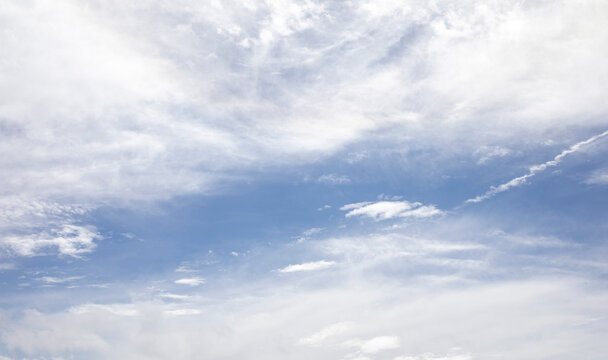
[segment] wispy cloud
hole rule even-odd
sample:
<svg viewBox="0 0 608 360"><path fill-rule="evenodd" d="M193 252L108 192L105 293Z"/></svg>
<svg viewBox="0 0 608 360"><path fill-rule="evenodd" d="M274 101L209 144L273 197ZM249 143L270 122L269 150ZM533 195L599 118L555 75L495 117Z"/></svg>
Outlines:
<svg viewBox="0 0 608 360"><path fill-rule="evenodd" d="M500 157L504 157L512 153L512 150L503 147L497 146L487 147L489 146L483 146L476 150L475 154L479 156L477 164L481 165L485 163L494 158Z"/></svg>
<svg viewBox="0 0 608 360"><path fill-rule="evenodd" d="M39 234L18 236L20 235L10 235L0 239L0 247L3 247L13 254L23 256L34 256L44 254L48 251L55 251L60 255L77 258L81 257L85 254L90 253L98 246L95 242L103 237L91 226L86 227L74 225L64 225L59 229L55 229L49 232L44 232Z"/></svg>
<svg viewBox="0 0 608 360"><path fill-rule="evenodd" d="M39 280L49 284L60 284L77 280L83 279L85 277L83 276L79 276L63 277L59 278L59 277L44 276L37 279Z"/></svg>
<svg viewBox="0 0 608 360"><path fill-rule="evenodd" d="M385 220L395 218L427 218L443 214L444 212L432 205L424 205L419 202L397 201L380 201L376 202L366 202L343 205L339 210L348 211L345 215L346 217L361 216L371 217L375 220Z"/></svg>
<svg viewBox="0 0 608 360"><path fill-rule="evenodd" d="M300 339L299 344L311 346L320 346L327 343L327 341L332 339L347 332L352 329L356 325L352 322L341 322L329 325L309 336Z"/></svg>
<svg viewBox="0 0 608 360"><path fill-rule="evenodd" d="M296 167L329 158L349 146L345 162L356 165L375 156L365 145L375 141L392 148L414 147L424 151L467 154L498 139L507 140L516 147L521 133L542 134L555 127L557 117L564 129L576 126L587 128L605 125L607 73L603 69L608 48L603 35L605 4L597 1L584 7L573 1L536 4L463 2L456 7L428 2L357 1L334 4L319 2L195 3L189 0L170 4L155 0L143 3L106 5L67 1L57 4L22 2L6 3L0 10L3 19L0 97L4 100L0 112L2 163L0 214L42 203L64 206L129 206L191 194L209 193L266 165ZM63 224L78 224L67 214L51 216L39 216L42 226L34 233L27 221L11 222L10 228L1 228L2 235L27 233L34 236ZM343 185L353 174L328 174L318 180ZM481 157L500 156L505 150L494 148ZM575 97L570 89L579 89Z"/></svg>
<svg viewBox="0 0 608 360"><path fill-rule="evenodd" d="M594 142L597 140L602 138L608 134L608 130L593 136L585 140L575 144L554 157L554 159L541 164L530 167L528 173L522 176L513 179L503 184L491 187L488 191L483 194L465 201L465 203L478 203L488 199L500 193L522 185L526 183L528 179L545 170L550 167L556 166L563 161L564 158L569 155L578 151L585 146Z"/></svg>
<svg viewBox="0 0 608 360"><path fill-rule="evenodd" d="M597 185L607 185L608 183L608 169L601 169L595 171L584 181L586 184Z"/></svg>
<svg viewBox="0 0 608 360"><path fill-rule="evenodd" d="M330 261L321 260L321 261L310 262L299 264L289 265L276 271L284 273L313 271L326 269L332 267L336 265L336 262Z"/></svg>
<svg viewBox="0 0 608 360"><path fill-rule="evenodd" d="M374 354L386 350L395 349L400 347L401 342L399 338L395 336L380 336L364 341L360 346L362 352L368 354Z"/></svg>
<svg viewBox="0 0 608 360"><path fill-rule="evenodd" d="M345 175L327 174L320 176L317 180L318 182L331 185L336 185L347 184L351 182L350 178Z"/></svg>

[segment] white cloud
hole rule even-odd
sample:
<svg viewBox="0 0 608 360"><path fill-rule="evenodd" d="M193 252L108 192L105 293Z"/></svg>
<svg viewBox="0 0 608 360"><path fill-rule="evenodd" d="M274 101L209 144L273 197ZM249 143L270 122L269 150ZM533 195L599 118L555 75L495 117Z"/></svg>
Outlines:
<svg viewBox="0 0 608 360"><path fill-rule="evenodd" d="M603 28L607 4L596 0L581 5L575 1L523 3L518 1L447 4L413 1L357 1L328 5L322 2L204 3L182 0L170 3L158 1L117 3L64 1L4 2L0 10L2 21L0 75L0 115L1 189L28 203L47 203L67 207L125 206L195 193L207 193L266 165L296 166L324 159L349 146L347 160L353 163L373 156L364 145L380 141L385 148L430 150L438 154L437 163L454 154L469 153L489 144L507 144L512 149L525 142L544 143L548 130L559 129L556 141L575 126L586 130L606 125L607 44ZM37 216L44 229L36 232L22 220L0 230L3 234L26 233L34 236L59 225L76 223L70 214ZM0 197L0 212L30 205ZM335 174L327 180L343 182L347 179Z"/></svg>
<svg viewBox="0 0 608 360"><path fill-rule="evenodd" d="M23 256L34 256L44 254L50 249L56 250L58 254L71 257L78 258L85 254L92 252L97 246L95 240L102 239L102 236L97 232L95 228L90 226L86 227L74 225L64 225L59 229L54 229L49 232L43 232L39 234L18 236L20 235L11 235L0 238L0 246L8 250L11 254Z"/></svg>
<svg viewBox="0 0 608 360"><path fill-rule="evenodd" d="M593 172L585 181L585 183L595 185L607 185L608 183L608 170L602 169L603 170L598 170Z"/></svg>
<svg viewBox="0 0 608 360"><path fill-rule="evenodd" d="M162 298L164 298L172 300L187 300L191 298L191 296L185 295L176 294L168 293L165 293L158 295Z"/></svg>
<svg viewBox="0 0 608 360"><path fill-rule="evenodd" d="M435 355L431 353L426 353L428 354L424 354L417 356L401 356L392 360L471 360L472 356L469 354L447 355L443 356L439 355Z"/></svg>
<svg viewBox="0 0 608 360"><path fill-rule="evenodd" d="M57 277L44 276L37 279L39 280L49 284L59 284L67 282L71 282L75 280L79 280L84 278L84 276L75 276L59 278Z"/></svg>
<svg viewBox="0 0 608 360"><path fill-rule="evenodd" d="M379 201L374 203L366 202L345 205L340 209L347 212L345 216L347 217L360 216L366 216L378 220L384 220L394 218L425 218L443 214L441 210L437 209L434 205L421 205L423 204L418 202L398 201Z"/></svg>
<svg viewBox="0 0 608 360"><path fill-rule="evenodd" d="M207 281L203 278L199 277L193 277L189 278L185 278L179 279L174 281L174 283L182 285L194 286L198 286L203 284Z"/></svg>
<svg viewBox="0 0 608 360"><path fill-rule="evenodd" d="M179 359L203 358L292 359L338 359L350 356L393 359L399 356L419 360L465 360L488 354L508 359L526 359L536 355L558 358L593 358L605 352L606 323L603 316L607 292L600 286L592 288L586 280L567 279L561 277L511 281L439 289L431 283L398 285L393 283L354 277L336 287L309 289L276 286L251 298L249 290L232 289L229 298L208 294L188 307L178 307L158 302L135 301L124 304L86 305L74 307L71 311L56 310L51 312L26 311L20 316L4 317L0 327L2 331L0 340L7 348L21 351L34 358L53 356L78 357L85 352L88 359L132 359L149 357ZM358 325L353 327L336 325L333 330L327 324L340 324L346 316ZM311 329L330 329L325 333L317 331L319 341L314 341ZM316 346L307 346L299 341L309 337ZM462 347L458 352L451 351L456 346ZM204 322L196 315L205 316Z"/></svg>
<svg viewBox="0 0 608 360"><path fill-rule="evenodd" d="M284 273L298 272L302 272L320 270L326 269L335 266L337 262L331 261L320 260L322 261L309 262L300 264L290 265L276 271Z"/></svg>
<svg viewBox="0 0 608 360"><path fill-rule="evenodd" d="M306 230L301 234L306 237L311 236L320 232L324 229L322 228L311 228Z"/></svg>
<svg viewBox="0 0 608 360"><path fill-rule="evenodd" d="M164 311L164 314L170 316L180 316L193 315L197 315L201 314L201 310L197 309L177 309L175 310L168 310Z"/></svg>
<svg viewBox="0 0 608 360"><path fill-rule="evenodd" d="M320 346L327 342L330 339L334 338L347 332L353 328L355 324L352 322L340 322L325 327L317 332L307 337L301 338L297 343L310 346Z"/></svg>
<svg viewBox="0 0 608 360"><path fill-rule="evenodd" d="M499 193L510 190L512 188L525 184L528 179L545 170L549 167L557 166L567 156L578 151L585 146L594 142L608 135L608 130L593 136L583 141L576 143L556 156L551 160L541 164L530 167L529 172L522 176L513 179L503 184L496 186L492 186L488 191L483 194L465 201L465 203L477 203L490 198Z"/></svg>
<svg viewBox="0 0 608 360"><path fill-rule="evenodd" d="M320 176L317 180L318 182L326 184L334 185L338 185L347 184L351 182L350 178L344 175L328 174Z"/></svg>
<svg viewBox="0 0 608 360"><path fill-rule="evenodd" d="M379 336L366 341L361 345L361 352L368 354L374 354L384 350L388 350L398 348L400 347L400 339L395 336Z"/></svg>
<svg viewBox="0 0 608 360"><path fill-rule="evenodd" d="M307 240L308 239L312 236L322 231L324 229L322 228L310 228L301 233L303 234L297 239L298 242L302 242Z"/></svg>
<svg viewBox="0 0 608 360"><path fill-rule="evenodd" d="M475 151L475 154L479 156L477 163L478 165L484 164L490 160L497 157L504 157L511 154L512 152L510 149L498 146L483 146Z"/></svg>
<svg viewBox="0 0 608 360"><path fill-rule="evenodd" d="M68 312L75 315L83 315L93 313L105 312L120 316L126 316L130 317L137 316L140 312L134 304L95 304L90 303L71 307Z"/></svg>

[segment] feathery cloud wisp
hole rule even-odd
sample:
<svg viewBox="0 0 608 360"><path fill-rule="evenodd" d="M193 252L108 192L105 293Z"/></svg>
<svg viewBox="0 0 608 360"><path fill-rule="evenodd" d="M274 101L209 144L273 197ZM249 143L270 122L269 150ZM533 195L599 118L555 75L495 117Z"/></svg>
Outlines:
<svg viewBox="0 0 608 360"><path fill-rule="evenodd" d="M563 161L565 157L580 150L584 146L594 142L599 139L607 135L608 135L608 130L573 145L556 156L551 160L541 164L530 167L528 173L522 176L513 179L507 182L497 186L493 186L483 194L465 201L465 204L470 203L478 203L488 199L502 192L508 191L512 188L525 184L528 179L545 170L550 167L556 166Z"/></svg>
<svg viewBox="0 0 608 360"><path fill-rule="evenodd" d="M344 205L339 209L343 211L348 211L345 215L346 217L361 216L369 217L375 220L385 220L393 218L427 218L442 214L444 212L432 205L424 205L419 202L397 201L380 201L376 202L364 202Z"/></svg>
<svg viewBox="0 0 608 360"><path fill-rule="evenodd" d="M337 262L331 261L320 260L322 261L309 262L300 264L289 265L284 268L278 270L279 272L286 273L297 272L308 271L312 271L326 269L335 265Z"/></svg>

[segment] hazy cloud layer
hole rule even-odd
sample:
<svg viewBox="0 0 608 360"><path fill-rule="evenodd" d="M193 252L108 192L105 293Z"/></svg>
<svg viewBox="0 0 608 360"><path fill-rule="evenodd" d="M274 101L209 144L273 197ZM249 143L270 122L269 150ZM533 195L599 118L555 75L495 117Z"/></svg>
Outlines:
<svg viewBox="0 0 608 360"><path fill-rule="evenodd" d="M328 156L347 145L381 134L386 142L456 153L502 142L512 143L548 140L545 134L559 122L560 127L605 125L608 41L602 16L608 11L604 1L515 2L367 2L327 3L323 2L199 3L183 0L170 3L156 2L36 1L15 3L5 0L0 8L2 59L0 66L0 117L2 186L3 208L45 202L62 206L111 204L122 205L135 201L164 199L181 194L210 192L226 180L238 179L259 166L298 165ZM322 180L340 184L347 180L338 176ZM2 233L25 232L17 224ZM30 228L28 236L40 236ZM502 154L492 150L486 157Z"/></svg>
<svg viewBox="0 0 608 360"><path fill-rule="evenodd" d="M604 359L608 349L605 221L608 67L607 1L360 0L341 2L306 0L218 1L0 0L0 325L0 359L170 359L471 360ZM493 196L518 187L525 194L519 200Z"/></svg>

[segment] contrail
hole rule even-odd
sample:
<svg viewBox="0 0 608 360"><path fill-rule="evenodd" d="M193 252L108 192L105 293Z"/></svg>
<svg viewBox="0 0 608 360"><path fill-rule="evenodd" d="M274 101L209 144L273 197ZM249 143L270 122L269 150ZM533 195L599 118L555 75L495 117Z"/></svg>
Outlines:
<svg viewBox="0 0 608 360"><path fill-rule="evenodd" d="M607 135L608 135L608 129L602 133L580 142L573 145L556 156L553 159L542 164L530 167L528 173L522 176L513 179L506 183L496 186L491 186L489 190L483 194L465 201L465 204L470 203L478 203L492 197L497 194L521 185L525 183L527 179L532 177L538 173L543 171L549 167L552 167L557 165L568 155L578 151L582 147L595 141Z"/></svg>

